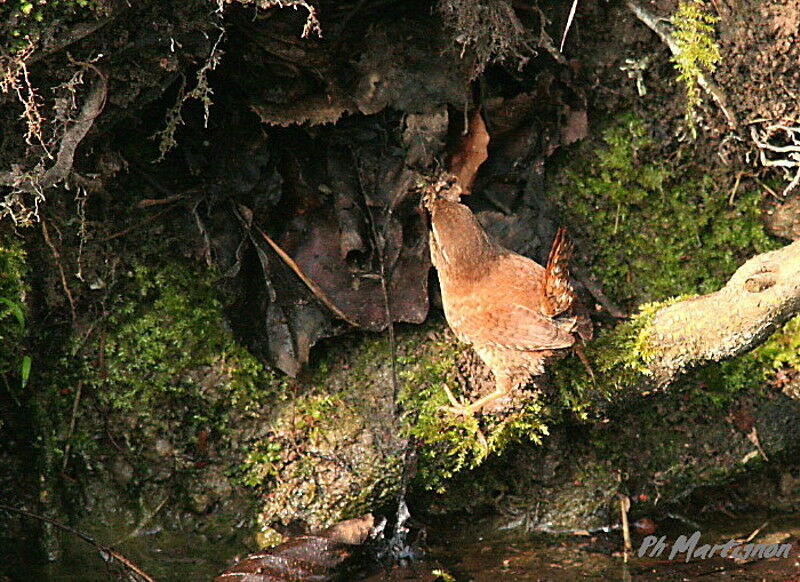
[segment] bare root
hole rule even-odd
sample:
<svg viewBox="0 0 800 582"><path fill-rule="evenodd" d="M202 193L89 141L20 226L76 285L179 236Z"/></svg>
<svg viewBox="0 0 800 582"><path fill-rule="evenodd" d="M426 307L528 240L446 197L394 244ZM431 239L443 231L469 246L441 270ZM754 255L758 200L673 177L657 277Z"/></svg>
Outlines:
<svg viewBox="0 0 800 582"><path fill-rule="evenodd" d="M781 194L785 196L800 184L800 125L797 121L785 122L771 122L763 120L750 125L750 131L751 137L758 150L759 160L763 167L774 167L779 168L785 173L788 183Z"/></svg>

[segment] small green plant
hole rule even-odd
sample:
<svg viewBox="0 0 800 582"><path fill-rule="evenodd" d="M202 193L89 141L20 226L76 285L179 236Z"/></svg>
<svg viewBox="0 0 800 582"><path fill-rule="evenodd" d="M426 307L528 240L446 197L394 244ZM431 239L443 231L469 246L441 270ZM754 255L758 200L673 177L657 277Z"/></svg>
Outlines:
<svg viewBox="0 0 800 582"><path fill-rule="evenodd" d="M796 316L788 322L780 329L766 342L757 348L755 352L759 359L770 369L778 369L784 367L789 367L800 371L800 316Z"/></svg>
<svg viewBox="0 0 800 582"><path fill-rule="evenodd" d="M445 570L441 569L435 569L430 573L437 577L437 582L454 582L457 580Z"/></svg>
<svg viewBox="0 0 800 582"><path fill-rule="evenodd" d="M18 326L16 335L21 336L25 335L26 321L22 305L17 302L5 297L0 297L0 303L4 304L6 309L2 316L4 318L8 315L13 315L17 322ZM21 386L22 390L26 387L30 376L32 361L31 357L27 355L22 355L20 360L19 371Z"/></svg>
<svg viewBox="0 0 800 582"><path fill-rule="evenodd" d="M19 386L24 390L31 374L32 358L23 352L23 344L27 331L27 320L24 303L26 288L24 281L27 272L24 252L17 240L9 239L0 239L0 375L14 398L17 400L16 389L12 389L9 378L19 379Z"/></svg>
<svg viewBox="0 0 800 582"><path fill-rule="evenodd" d="M244 414L254 413L281 383L272 372L266 369L226 331L222 315L223 304L213 284L214 274L187 263L173 263L159 268L135 266L115 299L102 334L98 334L96 350L88 350L84 355L83 376L96 393L98 399L111 410L126 412L135 411L140 419L170 419L176 432L182 430L189 436L206 427L220 434L226 433L230 410L235 409ZM98 358L103 360L103 367L97 367Z"/></svg>
<svg viewBox="0 0 800 582"><path fill-rule="evenodd" d="M682 0L671 20L675 28L674 37L679 49L673 60L678 73L678 79L684 86L687 100L686 111L687 124L696 138L695 112L701 102L699 80L705 73L712 74L721 58L719 47L713 38L714 24L719 18L705 11L703 4L700 0Z"/></svg>
<svg viewBox="0 0 800 582"><path fill-rule="evenodd" d="M254 447L248 454L243 467L244 474L241 480L245 485L256 488L264 489L275 479L279 477L283 461L284 447L282 443L274 439L265 439Z"/></svg>

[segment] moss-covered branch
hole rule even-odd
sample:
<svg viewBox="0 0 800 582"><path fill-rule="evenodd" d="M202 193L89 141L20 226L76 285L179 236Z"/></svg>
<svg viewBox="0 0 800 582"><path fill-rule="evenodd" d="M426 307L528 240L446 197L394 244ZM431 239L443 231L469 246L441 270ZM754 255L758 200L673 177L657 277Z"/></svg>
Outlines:
<svg viewBox="0 0 800 582"><path fill-rule="evenodd" d="M601 339L595 349L601 371L613 385L624 386L643 379L662 386L669 384L681 372L706 361L717 361L748 351L766 339L772 332L800 310L800 240L785 247L758 255L744 263L720 290L705 295L681 298L664 303L647 305L634 320L621 326Z"/></svg>

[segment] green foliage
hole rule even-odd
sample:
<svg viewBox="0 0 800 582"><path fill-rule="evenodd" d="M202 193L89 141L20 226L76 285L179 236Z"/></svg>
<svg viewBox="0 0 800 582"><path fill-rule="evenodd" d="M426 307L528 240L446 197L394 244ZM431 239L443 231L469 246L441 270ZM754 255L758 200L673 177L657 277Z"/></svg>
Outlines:
<svg viewBox="0 0 800 582"><path fill-rule="evenodd" d="M9 49L14 50L22 49L31 42L36 43L44 30L47 26L58 24L65 20L74 18L82 15L83 11L94 11L99 9L101 2L97 0L13 0L0 4L0 14L5 24L3 29L8 35L6 42Z"/></svg>
<svg viewBox="0 0 800 582"><path fill-rule="evenodd" d="M26 334L26 312L24 298L27 287L25 281L27 270L25 253L18 242L9 238L0 239L0 373L5 384L16 398L17 386L25 387L28 381L32 364L31 358L24 353L24 341Z"/></svg>
<svg viewBox="0 0 800 582"><path fill-rule="evenodd" d="M399 399L406 413L403 425L405 433L417 441L419 449L419 479L426 488L442 492L448 479L460 471L477 467L491 454L499 454L511 443L525 440L539 444L548 433L548 423L552 415L550 408L537 398L526 402L521 409L503 417L495 417L488 415L463 417L455 416L442 409L450 403L444 390L446 385L458 396L459 389L456 376L458 368L458 355L465 348L452 339L422 342L398 361L401 370L400 377L403 382Z"/></svg>
<svg viewBox="0 0 800 582"><path fill-rule="evenodd" d="M565 213L572 215L566 221L582 232L587 245L581 249L595 274L601 278L604 289L616 302L628 304L662 300L675 295L707 293L718 288L746 257L765 251L776 246L767 238L759 219L759 194L755 191L740 192L733 205L711 177L696 174L691 169L647 158L652 142L642 122L632 116L624 116L608 125L602 133L603 146L575 154L565 172L566 180L552 192Z"/></svg>
<svg viewBox="0 0 800 582"><path fill-rule="evenodd" d="M788 322L766 342L754 350L755 356L767 367L772 370L788 367L800 370L800 316L796 316Z"/></svg>
<svg viewBox="0 0 800 582"><path fill-rule="evenodd" d="M245 413L257 407L264 398L275 393L276 378L243 348L236 343L224 327L221 302L212 284L212 274L178 262L159 269L136 267L129 273L129 284L109 310L111 314L105 323L106 331L98 335L97 352L87 355L83 373L94 387L98 398L110 408L121 411L135 411L139 418L174 418L177 428L195 429L203 426L225 431L224 422L233 408Z"/></svg>
<svg viewBox="0 0 800 582"><path fill-rule="evenodd" d="M712 74L721 58L719 47L713 38L714 24L720 19L705 11L703 4L700 0L680 0L677 11L671 18L674 29L674 35L679 51L672 59L678 72L678 79L684 86L687 100L686 111L686 120L692 132L696 137L695 112L701 102L701 95L697 80L705 73Z"/></svg>
<svg viewBox="0 0 800 582"><path fill-rule="evenodd" d="M431 574L437 577L437 582L456 582L455 578L445 570L441 569L435 569L431 571Z"/></svg>
<svg viewBox="0 0 800 582"><path fill-rule="evenodd" d="M642 122L634 117L628 115L608 124L602 132L602 146L573 157L565 173L567 178L553 193L566 213L572 213L569 221L589 243L583 249L593 273L600 277L605 290L616 302L639 307L636 316L608 331L601 331L586 351L598 377L599 388L576 362L566 361L556 364L555 373L565 404L582 415L588 394L599 395L648 380L649 323L658 309L689 296L711 292L719 288L746 258L778 246L764 232L759 216L760 195L755 191L740 191L734 205L711 178L674 163L652 161L649 152L653 145ZM698 404L719 408L730 402L735 394L764 382L766 369L797 357L798 336L791 324L754 353L703 367L689 374L676 389L686 391Z"/></svg>
<svg viewBox="0 0 800 582"><path fill-rule="evenodd" d="M442 488L443 482L465 467L474 467L485 457L486 452L478 437L479 426L476 417L458 418L444 413L441 408L449 403L443 387L454 385L457 362L458 346L451 341L438 340L432 354L429 346L419 345L424 352L413 352L399 359L400 379L403 383L400 395L400 404L407 412L404 418L404 431L419 443L420 469L420 478L427 488Z"/></svg>
<svg viewBox="0 0 800 582"><path fill-rule="evenodd" d="M283 465L284 454L284 447L281 442L273 438L268 438L258 443L249 453L244 464L242 482L246 485L255 488L263 489L274 481L280 475L280 469Z"/></svg>

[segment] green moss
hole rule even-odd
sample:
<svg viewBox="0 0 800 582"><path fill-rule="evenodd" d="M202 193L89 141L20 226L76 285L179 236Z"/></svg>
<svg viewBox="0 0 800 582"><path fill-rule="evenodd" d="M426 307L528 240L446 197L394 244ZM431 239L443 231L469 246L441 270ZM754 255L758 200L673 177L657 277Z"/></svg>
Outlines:
<svg viewBox="0 0 800 582"><path fill-rule="evenodd" d="M14 396L18 393L23 369L30 360L26 358L24 351L24 341L26 334L27 312L25 301L27 286L25 279L27 272L26 256L19 242L9 237L5 237L0 240L0 373L6 386Z"/></svg>
<svg viewBox="0 0 800 582"><path fill-rule="evenodd" d="M420 479L428 488L440 488L443 482L463 468L475 466L486 454L478 439L479 426L476 418L454 418L440 410L449 403L443 387L456 385L457 356L459 347L454 341L439 339L429 344L419 343L418 349L399 359L400 375L403 385L400 395L401 406L406 412L403 420L404 432L417 441L420 459Z"/></svg>
<svg viewBox="0 0 800 582"><path fill-rule="evenodd" d="M270 419L263 419L269 433L251 449L243 466L242 482L258 491L262 500L258 520L261 527L260 545L271 545L279 539L271 529L273 523L304 519L315 528L353 517L380 506L395 495L402 471L402 455L396 443L378 435L382 428L380 424L370 424L365 409L371 399L365 397L356 406L349 401L350 395L339 393L326 393L324 388L312 387L309 391L284 402Z"/></svg>
<svg viewBox="0 0 800 582"><path fill-rule="evenodd" d="M446 481L461 470L474 468L482 463L489 454L499 454L511 443L524 440L538 444L548 433L548 425L553 415L551 409L539 399L530 399L520 409L500 418L489 416L456 417L442 409L449 404L445 391L445 385L458 397L460 390L456 376L458 368L458 356L465 347L452 338L425 341L423 335L418 344L399 360L402 383L400 401L406 413L403 420L403 431L417 442L419 454L418 469L419 481L428 489L443 491Z"/></svg>
<svg viewBox="0 0 800 582"><path fill-rule="evenodd" d="M96 350L87 352L81 375L86 378L100 402L111 409L122 412L135 412L139 419L170 419L176 430L196 431L202 427L223 432L231 409L243 413L255 409L280 388L281 381L234 341L224 326L221 302L213 285L213 273L200 271L192 265L177 263L158 269L137 266L129 274L129 282L109 310L110 315L104 323L104 330L96 336Z"/></svg>
<svg viewBox="0 0 800 582"><path fill-rule="evenodd" d="M31 43L36 45L48 27L59 26L102 10L103 4L100 0L12 0L0 4L0 15L4 24L3 31L7 33L5 46L12 51L23 49Z"/></svg>
<svg viewBox="0 0 800 582"><path fill-rule="evenodd" d="M596 377L591 377L583 364L576 358L563 359L555 363L552 368L554 381L559 390L562 405L583 420L587 419L592 408L600 401L610 397L620 389L630 388L649 383L651 374L649 365L652 355L649 340L650 326L654 316L662 308L684 299L686 297L676 297L660 302L653 302L642 305L632 318L609 330L601 330L593 341L586 345L585 350Z"/></svg>
<svg viewBox="0 0 800 582"><path fill-rule="evenodd" d="M385 336L369 336L345 340L349 343L343 347L341 340L312 364L311 383L303 393L285 402L269 425L269 434L251 451L243 469L243 482L271 495L266 513L277 515L282 511L279 500L291 507L293 502L287 495L307 481L325 482L329 459L339 459L350 467L366 466L376 476L372 480L360 474L358 495L346 494L336 504L338 513L328 517L338 519L353 516L352 510L342 513L345 508L362 507L394 489L400 477L404 452L400 437L376 447L370 441L354 458L349 443L365 432L380 426L390 426L414 442L418 453L416 483L423 488L441 491L455 474L479 465L491 454L499 454L511 443L522 441L538 443L548 434L548 424L553 414L545 402L533 399L507 417L456 417L442 409L449 404L444 388L448 386L457 396L460 390L457 378L460 357L466 348L451 337L440 332L443 321L433 321L425 326L401 329L397 334L398 402L402 415L398 427L392 414L390 349ZM325 458L313 455L325 449Z"/></svg>
<svg viewBox="0 0 800 582"><path fill-rule="evenodd" d="M687 298L684 295L658 302L652 302L641 305L638 312L632 319L617 326L612 333L603 334L593 348L597 356L596 359L599 371L603 373L612 372L621 367L633 373L647 376L651 376L650 365L653 355L650 343L651 325L654 317L661 309Z"/></svg>
<svg viewBox="0 0 800 582"><path fill-rule="evenodd" d="M701 95L698 79L705 74L712 74L721 58L719 47L713 38L714 30L713 24L720 19L705 10L702 2L698 0L682 0L671 20L675 29L674 36L679 52L672 58L678 73L678 81L684 85L686 96L686 120L694 136L696 134L695 113L701 102Z"/></svg>
<svg viewBox="0 0 800 582"><path fill-rule="evenodd" d="M621 387L633 387L649 382L649 325L658 309L689 296L711 292L719 288L748 257L778 246L764 232L759 216L760 194L755 190L740 190L732 204L728 193L690 164L680 165L674 161L653 161L652 142L643 123L629 114L605 124L599 144L587 144L571 158L553 195L569 218L565 220L589 243L580 249L593 273L600 278L605 291L616 303L639 309L632 319L600 333L586 348L598 378L596 384L576 362L567 361L557 364L555 371L564 403L581 414L588 408L586 404ZM770 340L758 353L703 367L682 380L684 390L696 393L697 403L722 408L738 392L764 381L766 369L795 359L799 340L792 324L785 333Z"/></svg>
<svg viewBox="0 0 800 582"><path fill-rule="evenodd" d="M785 324L781 329L777 330L769 340L754 350L755 355L768 369L772 370L789 367L800 371L800 316L796 316Z"/></svg>
<svg viewBox="0 0 800 582"><path fill-rule="evenodd" d="M768 239L759 220L759 193L755 191L740 191L734 203L729 203L728 196L711 177L702 175L699 170L650 159L651 140L642 122L631 116L624 116L609 124L602 132L602 144L594 149L587 145L573 157L552 194L569 218L565 221L582 233L587 245L581 249L594 274L601 278L605 290L616 302L629 305L662 300L677 295L706 293L718 288L746 257L772 248L776 245Z"/></svg>
<svg viewBox="0 0 800 582"><path fill-rule="evenodd" d="M262 426L266 434L251 446L241 470L241 482L256 489L264 500L258 516L262 531L259 537L260 545L270 545L279 540L270 527L273 522L303 519L314 526L323 526L358 515L383 503L396 492L402 471L403 445L397 434L391 399L391 369L388 343L384 336L345 337L317 347L309 370L308 381L293 388L293 394L275 401L269 416L263 419Z"/></svg>

